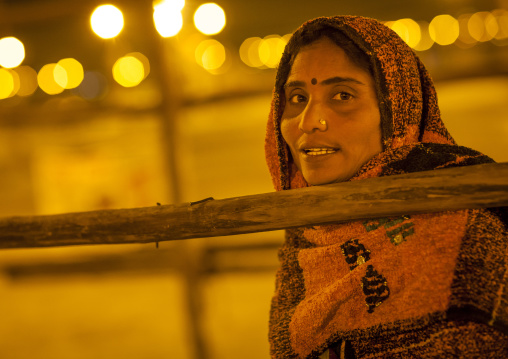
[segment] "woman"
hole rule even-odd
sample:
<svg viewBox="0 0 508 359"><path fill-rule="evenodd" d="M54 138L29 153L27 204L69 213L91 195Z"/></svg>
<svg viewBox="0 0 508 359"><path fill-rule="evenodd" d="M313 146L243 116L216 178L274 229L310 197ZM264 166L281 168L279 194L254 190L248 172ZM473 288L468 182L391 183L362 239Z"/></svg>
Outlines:
<svg viewBox="0 0 508 359"><path fill-rule="evenodd" d="M506 277L507 226L500 213L493 210L464 210L460 211L423 214L286 230L285 242L279 253L281 267L278 273L270 317L271 354L273 358L508 358L508 289ZM420 60L395 33L375 20L349 16L312 19L296 31L288 43L278 69L265 145L266 157L275 188L281 190L442 168L493 162L487 157L470 149L457 146L442 123L432 82Z"/></svg>

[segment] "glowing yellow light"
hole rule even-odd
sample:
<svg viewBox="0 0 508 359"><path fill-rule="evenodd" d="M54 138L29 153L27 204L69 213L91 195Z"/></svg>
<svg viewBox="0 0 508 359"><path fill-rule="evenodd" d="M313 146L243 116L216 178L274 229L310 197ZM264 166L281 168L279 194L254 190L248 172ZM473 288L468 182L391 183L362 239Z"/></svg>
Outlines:
<svg viewBox="0 0 508 359"><path fill-rule="evenodd" d="M242 44L240 48L240 57L244 63L251 67L262 68L265 66L262 61L260 57L260 48L264 40L258 37L252 37L245 40Z"/></svg>
<svg viewBox="0 0 508 359"><path fill-rule="evenodd" d="M149 75L150 71L150 64L148 59L146 56L139 52L133 52L128 54L125 56L130 56L135 58L141 62L143 66L144 74L144 75L143 79L147 77Z"/></svg>
<svg viewBox="0 0 508 359"><path fill-rule="evenodd" d="M508 38L508 11L503 9L497 9L492 12L496 19L498 24L499 30L495 36L496 41L497 40L503 40Z"/></svg>
<svg viewBox="0 0 508 359"><path fill-rule="evenodd" d="M182 11L185 5L185 0L155 0L154 2L153 0L153 5L154 9L160 5L164 6L168 6L180 12Z"/></svg>
<svg viewBox="0 0 508 359"><path fill-rule="evenodd" d="M118 35L121 31L123 29L124 21L122 12L119 9L112 5L101 5L94 10L91 16L90 20L93 31L100 37L106 39L112 38Z"/></svg>
<svg viewBox="0 0 508 359"><path fill-rule="evenodd" d="M67 58L59 61L56 65L54 69L54 76L55 80L59 85L65 89L69 89L76 88L83 81L84 75L84 71L82 65L76 60L72 58Z"/></svg>
<svg viewBox="0 0 508 359"><path fill-rule="evenodd" d="M15 37L5 37L0 40L0 66L7 68L13 68L19 66L25 58L25 51L23 43Z"/></svg>
<svg viewBox="0 0 508 359"><path fill-rule="evenodd" d="M39 71L37 78L38 83L40 88L46 93L51 95L55 95L60 93L65 89L55 81L54 74L54 70L56 66L55 62L43 66Z"/></svg>
<svg viewBox="0 0 508 359"><path fill-rule="evenodd" d="M286 44L286 40L277 35L269 35L264 38L259 44L258 49L259 54L259 58L262 64L270 68L274 68L278 65Z"/></svg>
<svg viewBox="0 0 508 359"><path fill-rule="evenodd" d="M459 24L457 20L453 17L449 15L438 15L432 19L429 25L429 34L433 41L440 45L449 45L456 41L459 35Z"/></svg>
<svg viewBox="0 0 508 359"><path fill-rule="evenodd" d="M222 31L225 26L226 22L226 18L224 10L218 5L214 3L207 3L200 6L196 11L194 15L194 23L197 29L201 32L206 35L213 35L218 33Z"/></svg>
<svg viewBox="0 0 508 359"><path fill-rule="evenodd" d="M18 74L14 69L10 69L9 71L10 71L14 81L14 86L10 96L13 96L17 94L20 88L20 78Z"/></svg>
<svg viewBox="0 0 508 359"><path fill-rule="evenodd" d="M220 42L216 40L211 39L202 41L197 47L195 51L195 58L197 63L205 69L213 73L218 69L225 63L226 59L226 51L224 47Z"/></svg>
<svg viewBox="0 0 508 359"><path fill-rule="evenodd" d="M38 86L37 81L37 72L32 68L28 66L20 66L13 70L17 73L19 78L20 84L19 90L17 92L17 96L28 96L34 93Z"/></svg>
<svg viewBox="0 0 508 359"><path fill-rule="evenodd" d="M493 39L497 34L499 31L499 25L497 21L497 19L494 15L494 14L487 12L485 18L485 28L487 35L488 33L489 40Z"/></svg>
<svg viewBox="0 0 508 359"><path fill-rule="evenodd" d="M420 40L416 46L413 48L417 51L425 51L429 49L433 46L434 42L430 36L429 31L429 23L428 23L424 21L419 21L418 23L420 30L420 36L421 34Z"/></svg>
<svg viewBox="0 0 508 359"><path fill-rule="evenodd" d="M458 39L459 41L455 44L458 46L462 48L468 48L472 46L477 43L477 39L476 41L470 34L468 23L469 23L469 19L471 18L471 14L463 14L458 17L459 27L459 35Z"/></svg>
<svg viewBox="0 0 508 359"><path fill-rule="evenodd" d="M180 31L183 25L183 20L180 6L170 1L164 1L154 6L154 12L153 16L156 29L161 36L166 38L171 37L177 35ZM182 7L185 2L183 1Z"/></svg>
<svg viewBox="0 0 508 359"><path fill-rule="evenodd" d="M392 23L389 27L397 33L410 47L415 48L420 41L421 37L421 30L419 24L413 20L408 18L404 18L396 21Z"/></svg>
<svg viewBox="0 0 508 359"><path fill-rule="evenodd" d="M0 99L5 99L11 96L14 91L15 87L15 81L12 74L8 69L0 68Z"/></svg>
<svg viewBox="0 0 508 359"><path fill-rule="evenodd" d="M496 18L491 13L487 12L477 12L471 16L468 22L468 27L469 33L471 37L478 41L483 42L491 40L496 35L499 30L499 27Z"/></svg>
<svg viewBox="0 0 508 359"><path fill-rule="evenodd" d="M383 21L382 23L386 26L390 28L392 27L392 25L396 22L394 21Z"/></svg>
<svg viewBox="0 0 508 359"><path fill-rule="evenodd" d="M113 66L113 76L116 82L125 87L133 87L138 85L144 78L144 68L143 64L140 60L135 57L131 56L126 56L117 60Z"/></svg>
<svg viewBox="0 0 508 359"><path fill-rule="evenodd" d="M258 54L258 49L257 45L262 39L258 37L250 37L243 41L239 49L239 54L241 59L247 66L251 67L255 67L262 66L262 63L258 56L256 56L251 59L251 55ZM256 46L256 52L251 51L252 46ZM257 60L259 62L254 62Z"/></svg>

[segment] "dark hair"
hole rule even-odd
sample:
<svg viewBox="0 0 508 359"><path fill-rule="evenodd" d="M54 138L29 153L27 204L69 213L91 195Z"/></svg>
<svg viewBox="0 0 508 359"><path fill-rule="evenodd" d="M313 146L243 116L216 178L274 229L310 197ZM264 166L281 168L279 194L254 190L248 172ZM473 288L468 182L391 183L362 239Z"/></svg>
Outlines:
<svg viewBox="0 0 508 359"><path fill-rule="evenodd" d="M302 47L309 45L316 41L325 37L329 39L339 47L342 48L350 60L358 66L373 75L370 59L367 54L363 51L348 37L341 31L329 25L321 23L316 23L296 32L292 37L288 43L279 69L276 83L276 87L280 90L284 85L288 77L295 59Z"/></svg>

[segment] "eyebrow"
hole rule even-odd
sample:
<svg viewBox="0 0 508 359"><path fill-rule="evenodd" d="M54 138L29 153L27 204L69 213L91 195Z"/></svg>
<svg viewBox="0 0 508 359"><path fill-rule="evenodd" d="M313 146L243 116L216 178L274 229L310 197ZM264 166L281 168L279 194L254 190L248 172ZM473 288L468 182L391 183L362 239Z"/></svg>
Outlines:
<svg viewBox="0 0 508 359"><path fill-rule="evenodd" d="M364 83L354 78L348 77L341 77L337 76L321 81L320 84L323 85L328 85L346 82L352 82L361 85L365 85ZM304 81L300 81L296 80L298 81L293 81L287 82L284 86L284 88L295 87L305 87L306 83Z"/></svg>

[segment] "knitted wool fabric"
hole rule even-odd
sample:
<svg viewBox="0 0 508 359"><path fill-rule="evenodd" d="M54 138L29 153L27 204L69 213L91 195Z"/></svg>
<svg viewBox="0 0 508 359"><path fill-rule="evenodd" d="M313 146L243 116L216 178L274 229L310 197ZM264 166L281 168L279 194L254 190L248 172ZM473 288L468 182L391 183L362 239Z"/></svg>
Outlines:
<svg viewBox="0 0 508 359"><path fill-rule="evenodd" d="M327 349L347 345L349 355L356 358L500 358L508 357L508 323L507 262L507 226L500 210L469 210L423 214L286 230L286 240L279 253L281 264L276 280L276 289L270 314L270 332L271 354L273 358L316 358ZM296 39L307 31L326 25L336 29L344 34L368 55L373 71L381 116L383 151L367 162L351 180L491 162L489 158L473 150L456 145L441 120L435 91L429 75L416 55L392 30L373 19L350 16L337 16L311 20L298 29L288 43L279 65L268 124L265 145L266 158L276 191L309 186L292 160L279 128L285 99L283 88L289 72Z"/></svg>

